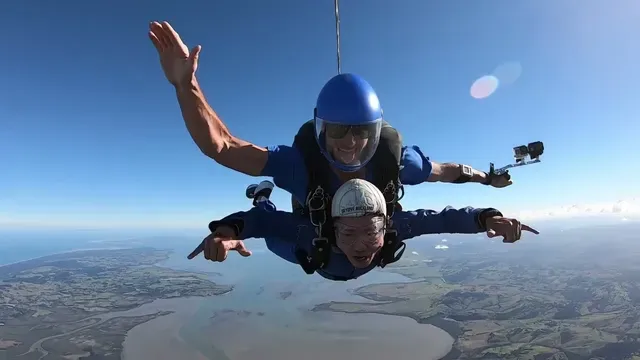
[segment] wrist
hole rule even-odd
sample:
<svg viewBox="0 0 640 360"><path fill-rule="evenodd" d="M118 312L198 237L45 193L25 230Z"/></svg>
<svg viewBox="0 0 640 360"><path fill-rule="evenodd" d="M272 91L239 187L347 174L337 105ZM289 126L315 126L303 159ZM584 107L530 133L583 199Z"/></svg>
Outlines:
<svg viewBox="0 0 640 360"><path fill-rule="evenodd" d="M490 180L488 175L484 172L474 169L473 170L473 175L471 179L472 182L488 185L490 184Z"/></svg>
<svg viewBox="0 0 640 360"><path fill-rule="evenodd" d="M175 86L176 92L181 93L182 93L199 89L199 85L197 80L195 76L195 74L194 74L189 77L173 85Z"/></svg>
<svg viewBox="0 0 640 360"><path fill-rule="evenodd" d="M218 227L225 226L230 227L234 232L236 237L239 237L244 229L244 221L240 219L224 219L220 221L214 221L210 222L209 226L209 230L213 233L215 233Z"/></svg>
<svg viewBox="0 0 640 360"><path fill-rule="evenodd" d="M491 185L492 181L492 180L491 176L487 173L482 171L479 177L480 179L478 182L484 185Z"/></svg>
<svg viewBox="0 0 640 360"><path fill-rule="evenodd" d="M459 184L466 183L470 181L475 182L474 178L476 177L477 173L473 168L467 165L462 164L458 164L453 167L454 174L458 176L451 182Z"/></svg>
<svg viewBox="0 0 640 360"><path fill-rule="evenodd" d="M481 231L486 231L488 227L487 225L487 221L492 218L495 217L502 217L503 215L501 212L496 209L492 208L488 208L486 209L485 209L479 213L476 219L478 227Z"/></svg>

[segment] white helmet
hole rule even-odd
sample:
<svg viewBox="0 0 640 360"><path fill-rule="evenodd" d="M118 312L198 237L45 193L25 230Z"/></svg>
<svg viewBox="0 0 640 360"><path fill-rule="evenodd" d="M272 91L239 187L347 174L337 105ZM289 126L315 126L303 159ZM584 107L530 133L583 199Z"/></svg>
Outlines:
<svg viewBox="0 0 640 360"><path fill-rule="evenodd" d="M344 183L337 191L332 201L331 212L332 217L361 217L367 215L379 215L386 216L387 212L386 201L381 191L370 182L360 179L353 179Z"/></svg>

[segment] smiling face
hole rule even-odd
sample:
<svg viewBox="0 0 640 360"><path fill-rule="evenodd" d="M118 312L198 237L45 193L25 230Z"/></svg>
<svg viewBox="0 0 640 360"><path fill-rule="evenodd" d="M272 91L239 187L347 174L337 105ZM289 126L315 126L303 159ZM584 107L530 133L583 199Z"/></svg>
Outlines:
<svg viewBox="0 0 640 360"><path fill-rule="evenodd" d="M356 164L360 161L363 149L367 146L370 134L368 128L363 126L349 126L334 124L326 124L326 147L334 159L346 165Z"/></svg>
<svg viewBox="0 0 640 360"><path fill-rule="evenodd" d="M341 139L335 139L327 138L327 146L333 158L345 165L357 165L361 156L362 151L367 146L368 139L359 139L349 133Z"/></svg>
<svg viewBox="0 0 640 360"><path fill-rule="evenodd" d="M384 244L385 222L383 216L377 215L367 215L360 217L349 217L337 218L334 223L336 236L336 244L341 251L346 255L352 265L357 268L365 268L371 265L372 262Z"/></svg>

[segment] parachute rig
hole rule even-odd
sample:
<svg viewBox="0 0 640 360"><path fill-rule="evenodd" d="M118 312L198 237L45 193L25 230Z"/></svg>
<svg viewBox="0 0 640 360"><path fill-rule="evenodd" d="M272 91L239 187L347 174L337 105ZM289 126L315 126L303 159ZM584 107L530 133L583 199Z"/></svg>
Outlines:
<svg viewBox="0 0 640 360"><path fill-rule="evenodd" d="M541 162L540 157L544 152L544 144L540 140L535 142L532 142L527 145L521 145L513 148L515 162L504 166L495 170L494 163L490 163L490 174L500 175L507 174L509 169L537 163Z"/></svg>

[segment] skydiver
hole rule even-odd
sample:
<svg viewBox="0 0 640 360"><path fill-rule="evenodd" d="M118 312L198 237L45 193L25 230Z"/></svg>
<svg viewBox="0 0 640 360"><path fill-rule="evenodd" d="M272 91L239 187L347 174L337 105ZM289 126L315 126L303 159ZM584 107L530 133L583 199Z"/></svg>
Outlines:
<svg viewBox="0 0 640 360"><path fill-rule="evenodd" d="M503 217L499 211L493 208L479 209L468 207L461 209L445 208L441 213L430 210L396 211L391 218L387 212L387 203L381 191L371 183L361 179L353 179L344 183L336 192L331 205L332 227L327 245L323 250L327 256L316 259L325 263L316 270L321 276L331 280L343 281L356 278L370 271L377 266L384 266L398 260L404 250L404 240L428 234L445 233L462 233L471 234L485 232L490 238L502 236L503 242L514 243L520 239L523 230L538 234L536 230L513 219ZM309 219L298 216L290 212L276 211L267 196L268 207L258 205L248 211L234 213L218 221L211 222L209 226L212 233L204 239L201 245L189 255L190 260L203 251L205 259L217 262L225 261L230 251L236 251L245 257L252 255L241 240L252 238L270 238L282 242L280 248L287 248L289 252L281 252L277 255L286 260L304 266L303 262L309 260L299 256L300 252L304 254L312 253L314 241L320 241ZM397 231L395 242L389 243L391 229Z"/></svg>
<svg viewBox="0 0 640 360"><path fill-rule="evenodd" d="M152 22L148 34L158 52L165 76L176 89L177 96L188 131L199 148L204 154L224 166L252 176L266 176L274 178L275 184L291 193L302 204L308 195L308 177L301 148L287 146L260 147L234 136L208 104L195 76L201 47L197 46L190 51L168 22ZM347 179L358 177L370 177L365 171L365 166L375 155L382 130L396 131L389 126L383 126L382 111L375 91L364 79L352 74L343 74L330 79L318 96L313 124L321 133L320 151L327 159L322 160L333 170L331 175L334 189ZM399 173L402 184L415 185L425 182L442 182L455 183L476 182L500 188L513 184L508 176L493 176L460 164L431 162L416 145L401 147L400 161L403 168ZM303 146L319 147L315 140L305 137ZM398 135L397 145L402 145Z"/></svg>
<svg viewBox="0 0 640 360"><path fill-rule="evenodd" d="M403 146L400 134L383 120L381 107L376 93L365 80L354 74L341 74L329 80L319 94L314 111L314 118L302 126L295 138L293 146L275 146L263 148L233 136L206 101L195 76L201 47L195 47L190 51L167 22L151 22L149 36L158 52L166 78L174 85L186 125L194 141L203 153L224 166L249 175L272 177L276 185L292 194L292 205L296 214L326 219L330 217L328 203L331 196L342 183L353 178L366 178L381 190L387 199L389 215L401 207L398 202L404 184L415 185L425 182L450 182L454 183L477 182L502 188L511 184L508 174L503 175L488 174L460 164L437 164L424 155L417 146ZM324 209L322 214L318 214L318 209ZM322 224L312 219L318 226Z"/></svg>

